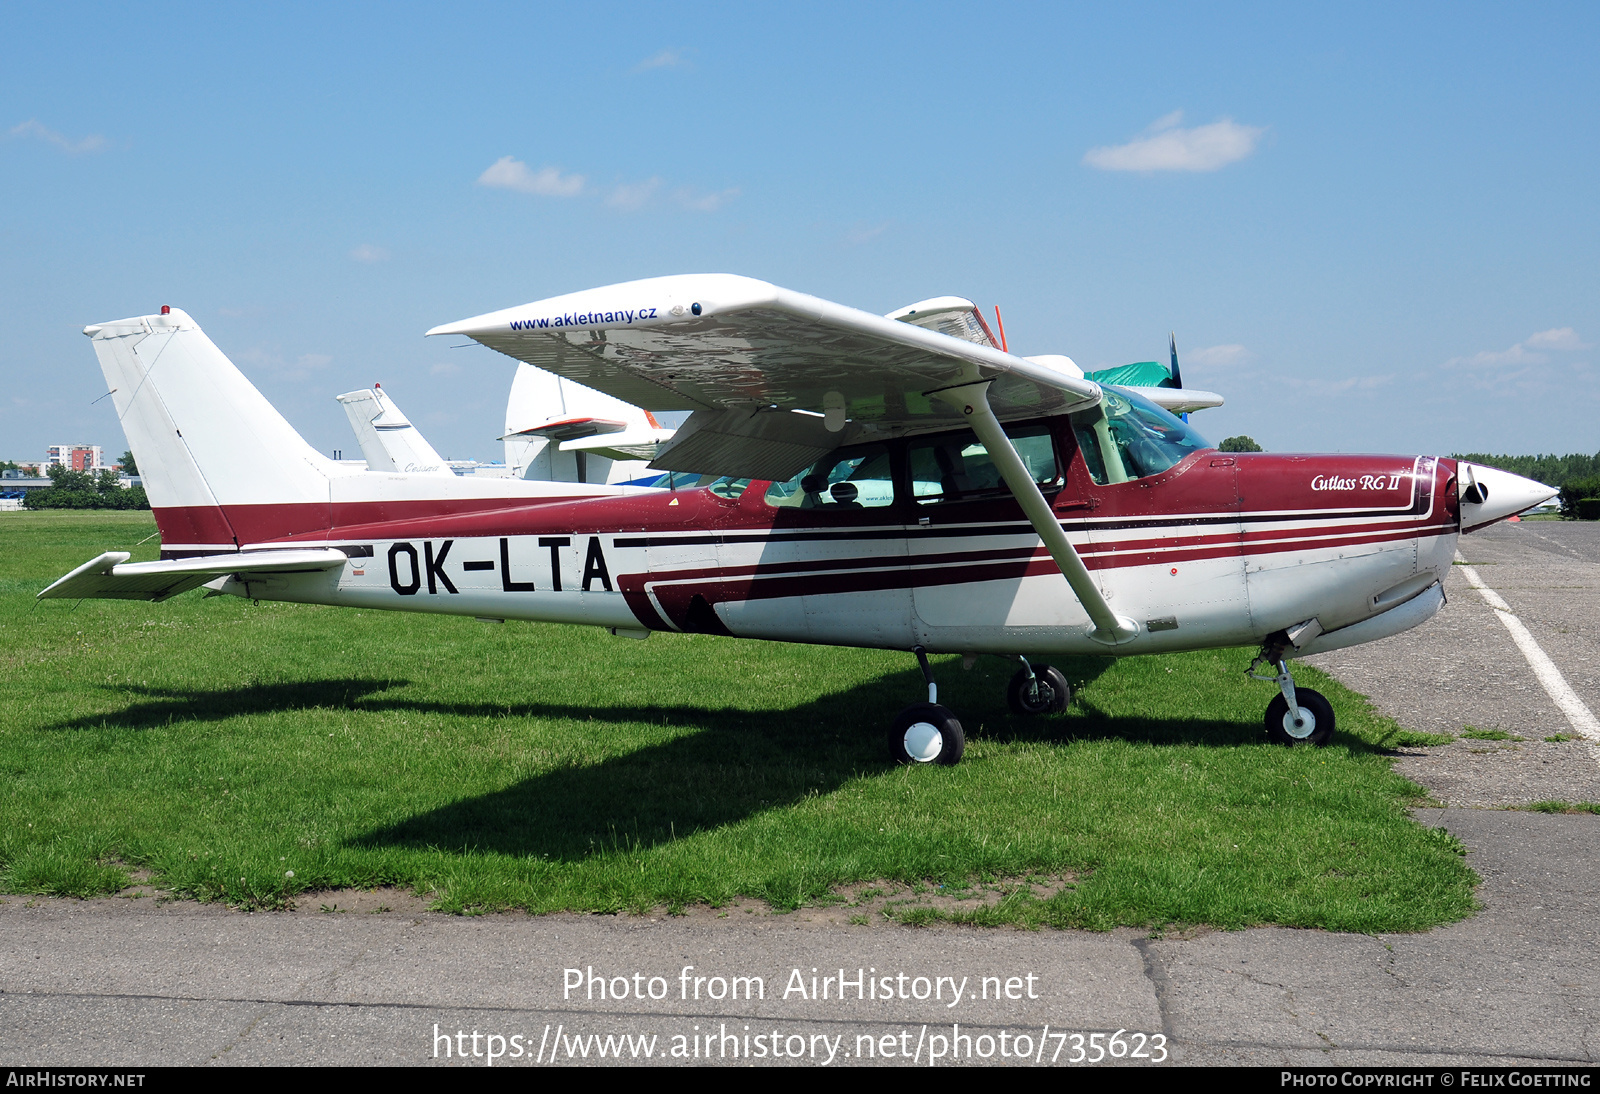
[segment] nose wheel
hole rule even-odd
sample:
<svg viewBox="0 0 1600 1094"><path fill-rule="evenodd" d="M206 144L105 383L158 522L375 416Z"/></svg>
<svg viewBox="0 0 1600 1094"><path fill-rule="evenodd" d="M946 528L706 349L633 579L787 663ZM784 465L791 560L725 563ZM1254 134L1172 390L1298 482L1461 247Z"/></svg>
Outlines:
<svg viewBox="0 0 1600 1094"><path fill-rule="evenodd" d="M1281 694L1270 703L1263 718L1269 742L1286 746L1305 745L1325 747L1332 741L1335 725L1335 716L1330 703L1319 693L1312 689L1295 687L1294 691L1300 717L1298 721L1291 712L1286 698Z"/></svg>
<svg viewBox="0 0 1600 1094"><path fill-rule="evenodd" d="M1264 726L1269 742L1285 746L1308 745L1325 748L1333 738L1336 720L1331 704L1317 691L1295 686L1283 656L1285 646L1268 642L1253 662L1248 672L1253 678L1277 683L1280 693L1269 705L1264 716ZM1276 666L1276 674L1270 676L1255 670L1264 664Z"/></svg>

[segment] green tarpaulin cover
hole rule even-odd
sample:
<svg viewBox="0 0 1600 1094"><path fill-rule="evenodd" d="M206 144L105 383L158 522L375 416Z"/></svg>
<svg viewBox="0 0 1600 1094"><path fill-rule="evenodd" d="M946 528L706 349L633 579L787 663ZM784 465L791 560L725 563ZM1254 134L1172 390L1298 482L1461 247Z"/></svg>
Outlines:
<svg viewBox="0 0 1600 1094"><path fill-rule="evenodd" d="M1138 387L1176 387L1167 367L1157 362L1141 362L1085 373L1087 379L1103 384Z"/></svg>

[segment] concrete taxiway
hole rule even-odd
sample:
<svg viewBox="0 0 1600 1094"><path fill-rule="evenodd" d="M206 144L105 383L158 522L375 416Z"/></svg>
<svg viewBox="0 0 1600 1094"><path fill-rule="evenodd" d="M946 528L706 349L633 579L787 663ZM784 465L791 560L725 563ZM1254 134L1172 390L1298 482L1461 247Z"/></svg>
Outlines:
<svg viewBox="0 0 1600 1094"><path fill-rule="evenodd" d="M1457 739L1437 747L1405 750L1401 770L1430 789L1443 807L1418 811L1421 823L1446 827L1469 847L1484 910L1470 920L1420 935L1365 936L1273 929L1152 938L1141 932L1088 933L853 926L824 916L456 918L399 908L371 913L246 915L208 906L115 898L88 902L10 897L0 904L0 1063L18 1065L469 1063L547 1064L588 1048L575 1062L669 1063L680 1045L689 1062L894 1063L994 1063L1070 1062L1107 1044L1185 1063L1345 1065L1574 1065L1597 1059L1600 974L1591 959L1600 940L1600 816L1541 814L1504 808L1543 800L1600 801L1600 759L1551 701L1505 628L1458 572L1450 576L1448 606L1430 623L1398 638L1316 659L1406 725L1439 733L1497 729L1522 740ZM1462 553L1522 620L1585 704L1600 705L1600 526L1523 522L1463 538ZM606 998L568 987L568 968L606 978ZM728 1002L734 977L759 977L766 997ZM857 999L857 970L891 998Z"/></svg>

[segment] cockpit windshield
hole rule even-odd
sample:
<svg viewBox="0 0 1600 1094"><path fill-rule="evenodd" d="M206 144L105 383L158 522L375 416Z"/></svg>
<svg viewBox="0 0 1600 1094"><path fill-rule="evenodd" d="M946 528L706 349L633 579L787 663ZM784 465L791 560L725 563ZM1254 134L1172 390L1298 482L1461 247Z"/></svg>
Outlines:
<svg viewBox="0 0 1600 1094"><path fill-rule="evenodd" d="M1182 420L1147 399L1126 389L1106 386L1100 405L1071 417L1074 431L1094 483L1102 485L1137 480L1165 471L1192 452L1214 447Z"/></svg>

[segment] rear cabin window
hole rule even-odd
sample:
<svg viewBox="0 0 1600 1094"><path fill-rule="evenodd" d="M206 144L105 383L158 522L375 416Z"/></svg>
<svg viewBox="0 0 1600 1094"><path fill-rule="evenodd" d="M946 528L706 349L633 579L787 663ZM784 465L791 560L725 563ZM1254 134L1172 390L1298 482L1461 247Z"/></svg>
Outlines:
<svg viewBox="0 0 1600 1094"><path fill-rule="evenodd" d="M1009 491L987 449L972 431L959 433L917 438L910 443L909 460L912 490L918 504L1009 496ZM1006 432L1035 482L1045 489L1062 484L1049 425L1007 428Z"/></svg>
<svg viewBox="0 0 1600 1094"><path fill-rule="evenodd" d="M894 504L895 494L889 452L886 446L876 444L836 450L784 483L772 483L765 496L767 503L776 507L809 510L843 510L888 507Z"/></svg>

